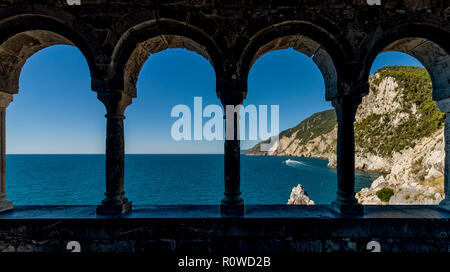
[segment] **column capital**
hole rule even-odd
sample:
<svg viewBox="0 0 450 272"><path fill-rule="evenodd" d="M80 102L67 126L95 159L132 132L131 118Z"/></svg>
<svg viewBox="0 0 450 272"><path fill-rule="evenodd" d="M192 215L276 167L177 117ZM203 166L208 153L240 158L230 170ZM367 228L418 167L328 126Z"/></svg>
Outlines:
<svg viewBox="0 0 450 272"><path fill-rule="evenodd" d="M13 100L13 95L8 93L2 92L0 92L0 108L7 108L9 105Z"/></svg>
<svg viewBox="0 0 450 272"><path fill-rule="evenodd" d="M225 114L226 122L226 127L225 129L227 137L224 143L224 164L225 162L224 174L225 188L224 197L221 202L220 208L222 216L243 216L244 212L244 202L241 196L240 185L240 142L238 138L239 118L239 113L232 116L227 116L228 113ZM217 78L217 94L224 108L228 105L236 106L242 104L246 96L246 82L241 80L229 78ZM233 135L232 140L229 140L229 135Z"/></svg>
<svg viewBox="0 0 450 272"><path fill-rule="evenodd" d="M361 215L363 212L363 206L359 204L355 196L354 188L355 178L355 162L354 125L355 117L358 107L362 101L362 96L357 94L353 95L343 95L336 97L332 100L332 103L335 108L338 124L337 147L337 194L336 199L332 204L333 209L342 214L351 215Z"/></svg>
<svg viewBox="0 0 450 272"><path fill-rule="evenodd" d="M344 120L348 120L354 123L357 110L362 101L362 96L360 95L344 95L342 96L338 96L334 98L333 97L332 104L334 108L335 108L337 117L337 121L340 122Z"/></svg>
<svg viewBox="0 0 450 272"><path fill-rule="evenodd" d="M368 81L364 82L356 82L338 81L337 85L338 91L338 96L340 95L344 96L348 95L363 96L369 93L370 86Z"/></svg>
<svg viewBox="0 0 450 272"><path fill-rule="evenodd" d="M107 112L107 113L106 117L110 118L119 117L123 118L123 113L124 115L125 110L132 102L132 97L122 92L114 91L107 91L103 92L98 92L97 94L97 98L105 105Z"/></svg>
<svg viewBox="0 0 450 272"><path fill-rule="evenodd" d="M8 93L0 92L0 212L9 210L13 208L13 202L6 200L6 172L5 174L6 168L5 161L6 159L5 144L6 126L5 128L6 113L5 109L10 103L13 99L13 95Z"/></svg>
<svg viewBox="0 0 450 272"><path fill-rule="evenodd" d="M217 95L221 102L224 106L229 105L237 105L242 104L244 99L246 98L247 92L247 82L242 80L229 78L217 78L216 83L216 87Z"/></svg>
<svg viewBox="0 0 450 272"><path fill-rule="evenodd" d="M445 150L444 173L444 190L445 198L439 203L439 207L443 208L450 211L450 152L450 98L448 98L443 100L437 101L437 105L441 111L446 113L444 133Z"/></svg>
<svg viewBox="0 0 450 272"><path fill-rule="evenodd" d="M99 92L97 95L99 100L102 101L106 108L107 112L106 116L107 120L106 135L106 168L106 188L105 199L103 200L101 205L97 206L97 214L122 214L131 210L133 204L125 197L124 184L124 154L125 150L124 143L124 112L127 106L131 104L132 98L128 95L122 92L114 91L108 91L106 92Z"/></svg>

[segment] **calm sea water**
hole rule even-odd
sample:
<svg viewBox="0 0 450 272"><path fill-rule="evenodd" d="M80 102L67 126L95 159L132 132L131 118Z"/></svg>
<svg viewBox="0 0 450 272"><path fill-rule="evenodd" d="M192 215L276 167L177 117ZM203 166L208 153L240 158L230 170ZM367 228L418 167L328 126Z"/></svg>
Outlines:
<svg viewBox="0 0 450 272"><path fill-rule="evenodd" d="M103 199L104 187L104 155L7 155L7 191L8 199L14 201L15 205L87 204L97 205ZM126 164L125 187L127 197L135 204L219 204L224 192L223 175L223 155L126 155ZM327 167L327 160L304 158L241 156L241 185L243 198L247 204L286 204L293 187L302 184L310 197L317 204L328 204L335 198L336 186L336 170ZM380 175L357 171L356 180L356 191L368 186Z"/></svg>

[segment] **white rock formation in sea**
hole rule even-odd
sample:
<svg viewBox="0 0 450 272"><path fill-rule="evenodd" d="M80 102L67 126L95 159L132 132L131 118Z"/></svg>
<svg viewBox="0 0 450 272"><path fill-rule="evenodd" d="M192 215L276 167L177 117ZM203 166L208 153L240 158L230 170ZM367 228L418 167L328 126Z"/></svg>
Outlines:
<svg viewBox="0 0 450 272"><path fill-rule="evenodd" d="M310 199L301 184L298 184L298 186L294 187L291 192L290 197L287 204L292 205L313 205L315 204L313 200Z"/></svg>

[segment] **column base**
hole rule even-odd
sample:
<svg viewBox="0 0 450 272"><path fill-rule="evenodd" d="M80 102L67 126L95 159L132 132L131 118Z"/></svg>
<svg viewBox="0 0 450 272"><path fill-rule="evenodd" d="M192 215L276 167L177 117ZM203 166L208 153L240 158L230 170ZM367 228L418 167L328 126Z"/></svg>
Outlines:
<svg viewBox="0 0 450 272"><path fill-rule="evenodd" d="M132 202L130 201L126 201L125 203L112 205L110 204L104 204L97 206L96 213L102 215L119 215L124 214L132 210Z"/></svg>
<svg viewBox="0 0 450 272"><path fill-rule="evenodd" d="M14 207L13 202L5 200L1 201L0 202L0 212L4 212L10 210L12 210Z"/></svg>
<svg viewBox="0 0 450 272"><path fill-rule="evenodd" d="M245 216L244 215L244 201L239 196L240 200L241 201L236 201L230 202L225 199L222 200L220 207L220 211L222 216L239 217Z"/></svg>
<svg viewBox="0 0 450 272"><path fill-rule="evenodd" d="M360 204L356 203L351 204L334 201L331 206L333 210L343 215L356 216L363 215L364 213L364 206Z"/></svg>
<svg viewBox="0 0 450 272"><path fill-rule="evenodd" d="M446 209L444 210L450 211L450 198L447 198L447 197L439 203L439 208Z"/></svg>

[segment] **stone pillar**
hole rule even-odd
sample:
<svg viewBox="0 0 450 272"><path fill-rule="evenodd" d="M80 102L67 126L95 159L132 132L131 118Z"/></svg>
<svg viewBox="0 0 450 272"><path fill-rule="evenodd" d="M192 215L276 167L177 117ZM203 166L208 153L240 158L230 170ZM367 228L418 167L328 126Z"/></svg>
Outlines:
<svg viewBox="0 0 450 272"><path fill-rule="evenodd" d="M121 92L109 92L98 92L98 99L105 105L107 113L105 116L107 119L106 142L106 189L105 198L97 208L97 214L107 214L112 215L125 213L131 210L132 204L125 196L124 187L124 133L123 120L125 119L124 112L127 106L132 103L132 98L129 96Z"/></svg>
<svg viewBox="0 0 450 272"><path fill-rule="evenodd" d="M337 195L336 200L332 203L332 207L338 212L342 214L355 215L363 214L363 206L359 204L355 196L355 191L354 187L355 181L355 151L354 128L354 124L356 112L359 105L362 101L362 97L358 95L344 95L335 98L332 103L336 111L338 125L337 146Z"/></svg>
<svg viewBox="0 0 450 272"><path fill-rule="evenodd" d="M225 128L224 159L225 195L221 202L221 214L227 216L243 216L244 212L244 202L241 196L240 185L240 141L238 137L239 119L239 112L235 113L231 113L227 108L241 106L246 95L241 90L238 84L233 81L225 83L225 90L219 93L221 101L225 110L225 115L224 117L226 121ZM233 132L230 131L232 128Z"/></svg>
<svg viewBox="0 0 450 272"><path fill-rule="evenodd" d="M439 206L444 208L450 211L450 189L449 185L450 173L450 98L445 99L436 102L437 106L442 112L446 113L445 120L446 118L444 131L445 149L444 173L444 187L445 199L440 202Z"/></svg>
<svg viewBox="0 0 450 272"><path fill-rule="evenodd" d="M0 92L0 161L0 212L6 211L12 209L13 209L13 203L5 199L7 198L6 193L6 149L5 151L6 143L5 139L6 131L5 125L6 115L6 109L13 99L13 95L11 94Z"/></svg>

